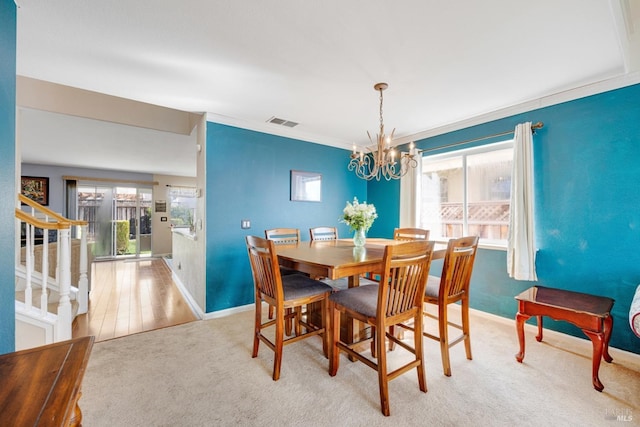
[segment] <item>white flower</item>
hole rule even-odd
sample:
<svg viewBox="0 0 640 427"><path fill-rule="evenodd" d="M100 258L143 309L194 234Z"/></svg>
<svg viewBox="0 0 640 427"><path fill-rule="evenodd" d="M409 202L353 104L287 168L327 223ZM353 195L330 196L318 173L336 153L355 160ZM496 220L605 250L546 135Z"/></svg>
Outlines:
<svg viewBox="0 0 640 427"><path fill-rule="evenodd" d="M374 205L365 203L359 203L358 200L354 196L353 203L347 202L340 221L350 226L351 230L364 230L365 232L369 230L377 216L376 210Z"/></svg>

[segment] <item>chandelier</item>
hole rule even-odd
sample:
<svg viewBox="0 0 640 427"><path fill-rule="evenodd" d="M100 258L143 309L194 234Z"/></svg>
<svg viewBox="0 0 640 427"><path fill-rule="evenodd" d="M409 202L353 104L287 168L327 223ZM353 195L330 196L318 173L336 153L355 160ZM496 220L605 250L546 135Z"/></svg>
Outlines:
<svg viewBox="0 0 640 427"><path fill-rule="evenodd" d="M362 150L358 154L354 145L352 156L347 169L355 172L358 177L367 180L375 179L379 181L383 177L387 180L398 179L405 175L410 169L417 167L417 161L414 154L410 153L401 153L397 161L395 149L390 146L395 130L395 128L387 138L384 133L383 110L383 91L388 88L388 83L378 83L374 85L374 89L379 92L380 105L379 109L380 119L380 129L375 142L367 130L367 134L371 143L375 148L366 153ZM413 141L410 145L410 151L413 151Z"/></svg>

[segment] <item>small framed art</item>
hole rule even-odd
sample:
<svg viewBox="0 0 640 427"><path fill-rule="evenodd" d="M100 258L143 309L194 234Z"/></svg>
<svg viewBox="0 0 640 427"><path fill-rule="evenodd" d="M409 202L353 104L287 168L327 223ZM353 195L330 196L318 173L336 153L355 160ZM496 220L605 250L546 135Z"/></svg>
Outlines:
<svg viewBox="0 0 640 427"><path fill-rule="evenodd" d="M41 177L21 176L21 194L44 206L48 206L49 192L49 177Z"/></svg>
<svg viewBox="0 0 640 427"><path fill-rule="evenodd" d="M321 202L321 193L322 175L318 173L293 170L291 170L291 180L290 199L293 201L302 201Z"/></svg>

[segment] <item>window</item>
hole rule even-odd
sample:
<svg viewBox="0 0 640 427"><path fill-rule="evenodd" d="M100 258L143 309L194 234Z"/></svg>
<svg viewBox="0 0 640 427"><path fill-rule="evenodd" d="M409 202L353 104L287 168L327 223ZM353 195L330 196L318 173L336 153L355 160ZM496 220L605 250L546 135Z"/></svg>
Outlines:
<svg viewBox="0 0 640 427"><path fill-rule="evenodd" d="M173 227L184 228L193 228L195 221L196 201L197 195L196 188L192 187L183 187L171 186L168 191L168 197L170 201L170 222Z"/></svg>
<svg viewBox="0 0 640 427"><path fill-rule="evenodd" d="M467 235L479 235L483 243L507 245L510 208L510 198L513 146L512 140L463 150L422 157L422 182L420 200L420 226L429 230L433 239L446 239L460 237Z"/></svg>

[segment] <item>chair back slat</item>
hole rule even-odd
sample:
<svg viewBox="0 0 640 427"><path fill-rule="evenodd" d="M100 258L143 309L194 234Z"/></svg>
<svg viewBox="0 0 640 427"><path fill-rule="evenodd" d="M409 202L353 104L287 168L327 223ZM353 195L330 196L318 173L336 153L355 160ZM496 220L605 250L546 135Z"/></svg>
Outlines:
<svg viewBox="0 0 640 427"><path fill-rule="evenodd" d="M300 233L299 229L295 228L275 228L265 230L265 235L266 239L273 241L276 245L294 245L300 242Z"/></svg>
<svg viewBox="0 0 640 427"><path fill-rule="evenodd" d="M246 236L247 246L256 293L256 298L261 297L269 298L273 300L283 299L283 292L279 267L273 241L254 236Z"/></svg>
<svg viewBox="0 0 640 427"><path fill-rule="evenodd" d="M428 240L429 238L430 231L425 229L417 228L396 228L394 231L394 240L404 240L408 241L419 240Z"/></svg>
<svg viewBox="0 0 640 427"><path fill-rule="evenodd" d="M422 240L418 241L409 241L402 244L386 246L383 260L384 266L381 278L378 302L379 317L390 317L399 315L419 307L421 310L423 297L434 247L434 242Z"/></svg>
<svg viewBox="0 0 640 427"><path fill-rule="evenodd" d="M478 240L478 236L469 236L457 239L453 239L449 241L443 267L443 273L441 277L440 293L440 297L446 299L455 299L468 292L471 277L477 250Z"/></svg>
<svg viewBox="0 0 640 427"><path fill-rule="evenodd" d="M321 226L317 227L310 228L310 239L313 241L319 241L334 240L338 239L338 233L336 227Z"/></svg>

